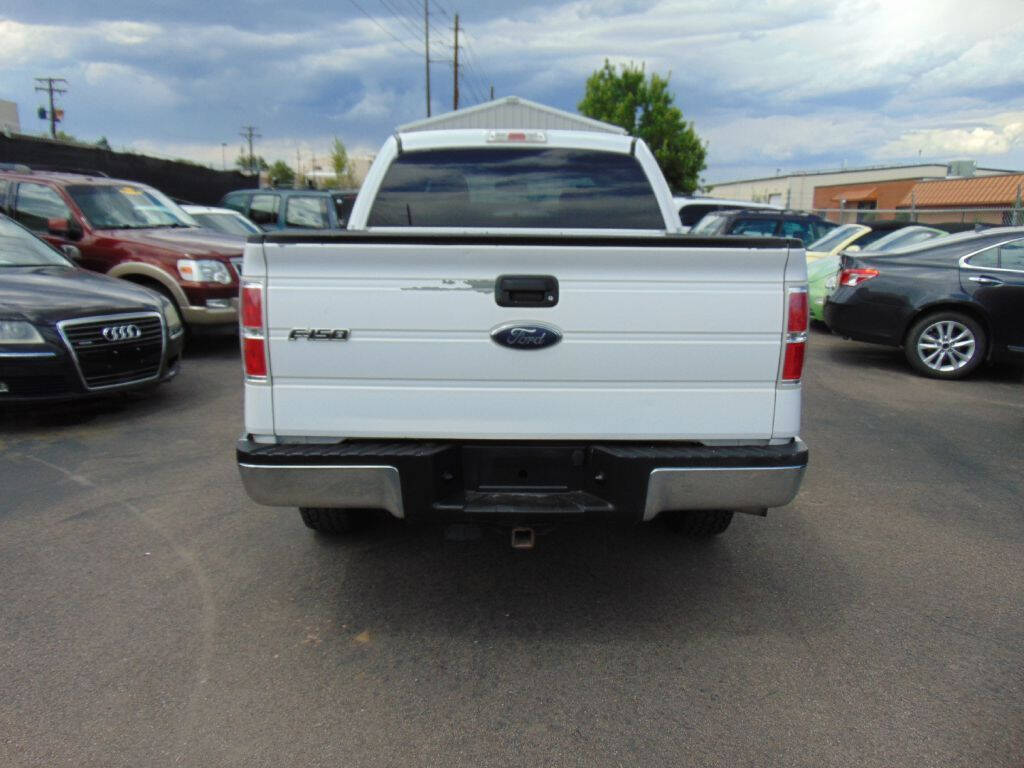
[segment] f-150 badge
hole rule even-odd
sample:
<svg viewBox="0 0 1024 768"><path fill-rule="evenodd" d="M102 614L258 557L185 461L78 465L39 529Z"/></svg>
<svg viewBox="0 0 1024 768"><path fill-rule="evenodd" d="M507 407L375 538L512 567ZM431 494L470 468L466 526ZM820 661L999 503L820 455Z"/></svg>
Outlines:
<svg viewBox="0 0 1024 768"><path fill-rule="evenodd" d="M490 333L493 341L500 345L515 349L530 350L548 347L558 343L562 338L561 332L551 326L540 324L519 323L499 326Z"/></svg>
<svg viewBox="0 0 1024 768"><path fill-rule="evenodd" d="M348 329L319 329L295 328L290 330L287 340L292 341L302 339L314 341L320 340L329 341L347 341L350 333Z"/></svg>

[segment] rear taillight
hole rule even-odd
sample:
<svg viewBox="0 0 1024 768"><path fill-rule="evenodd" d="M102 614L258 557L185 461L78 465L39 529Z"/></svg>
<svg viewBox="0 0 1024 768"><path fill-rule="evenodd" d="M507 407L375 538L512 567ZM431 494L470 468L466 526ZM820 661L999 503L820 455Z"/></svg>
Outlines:
<svg viewBox="0 0 1024 768"><path fill-rule="evenodd" d="M260 283L244 281L241 290L241 335L243 364L246 378L253 380L264 380L269 376L266 356L266 341L263 305L263 285Z"/></svg>
<svg viewBox="0 0 1024 768"><path fill-rule="evenodd" d="M797 382L801 379L804 361L806 344L808 336L808 301L806 285L795 288L790 288L788 292L787 320L784 352L780 380L784 382Z"/></svg>
<svg viewBox="0 0 1024 768"><path fill-rule="evenodd" d="M854 287L878 275L879 271L875 269L861 268L847 268L841 270L839 278L839 285L843 286Z"/></svg>

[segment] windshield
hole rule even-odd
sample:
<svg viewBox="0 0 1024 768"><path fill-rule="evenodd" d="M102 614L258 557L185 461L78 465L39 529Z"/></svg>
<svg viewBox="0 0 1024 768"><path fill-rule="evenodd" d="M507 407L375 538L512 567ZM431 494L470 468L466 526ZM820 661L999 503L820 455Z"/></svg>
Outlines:
<svg viewBox="0 0 1024 768"><path fill-rule="evenodd" d="M258 226L248 221L239 215L226 213L194 213L190 215L202 226L227 234L246 236L263 232Z"/></svg>
<svg viewBox="0 0 1024 768"><path fill-rule="evenodd" d="M31 266L58 266L70 268L74 266L55 250L20 226L0 215L0 267Z"/></svg>
<svg viewBox="0 0 1024 768"><path fill-rule="evenodd" d="M830 252L856 233L862 231L867 231L862 225L850 224L846 224L838 227L817 240L806 246L806 251L811 251Z"/></svg>
<svg viewBox="0 0 1024 768"><path fill-rule="evenodd" d="M198 226L197 222L168 198L156 190L138 185L95 184L68 186L68 192L92 226L97 229L120 229L170 227L191 227Z"/></svg>

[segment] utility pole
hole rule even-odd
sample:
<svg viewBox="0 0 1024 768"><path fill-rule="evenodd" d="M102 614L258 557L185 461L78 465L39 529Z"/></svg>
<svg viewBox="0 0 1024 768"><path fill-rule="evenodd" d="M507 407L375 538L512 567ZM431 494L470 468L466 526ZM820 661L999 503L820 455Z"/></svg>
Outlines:
<svg viewBox="0 0 1024 768"><path fill-rule="evenodd" d="M490 85L490 100L493 101L494 99L494 84Z"/></svg>
<svg viewBox="0 0 1024 768"><path fill-rule="evenodd" d="M431 116L430 70L429 41L429 0L424 0L424 25L425 47L425 65L426 87L426 110L427 118Z"/></svg>
<svg viewBox="0 0 1024 768"><path fill-rule="evenodd" d="M248 141L249 154L248 159L250 173L258 173L253 147L253 142L254 138L261 138L260 134L256 133L256 126L248 125L243 127L240 136Z"/></svg>
<svg viewBox="0 0 1024 768"><path fill-rule="evenodd" d="M458 39L459 29L459 16L456 12L454 19L454 78L453 109L458 111L459 105L459 43Z"/></svg>
<svg viewBox="0 0 1024 768"><path fill-rule="evenodd" d="M226 171L226 142L221 142L222 152L222 170Z"/></svg>
<svg viewBox="0 0 1024 768"><path fill-rule="evenodd" d="M63 94L67 92L67 88L61 88L58 84L67 84L67 80L63 78L57 78L48 77L44 78L34 78L38 84L34 90L38 92L47 92L49 97L49 115L51 137L56 139L56 130L55 126L57 121L54 100L54 93Z"/></svg>
<svg viewBox="0 0 1024 768"><path fill-rule="evenodd" d="M297 189L300 188L300 178L301 160L300 149L297 145L296 150L296 158L297 162L293 182L293 188Z"/></svg>

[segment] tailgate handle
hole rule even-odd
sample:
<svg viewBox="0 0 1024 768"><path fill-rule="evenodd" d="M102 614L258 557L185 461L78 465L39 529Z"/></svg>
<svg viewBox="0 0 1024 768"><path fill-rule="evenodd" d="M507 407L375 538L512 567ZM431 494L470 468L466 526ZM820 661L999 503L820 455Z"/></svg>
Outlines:
<svg viewBox="0 0 1024 768"><path fill-rule="evenodd" d="M498 277L495 286L495 300L498 305L504 307L552 307L557 305L559 296L558 282L556 278L552 276L520 275L503 275Z"/></svg>

